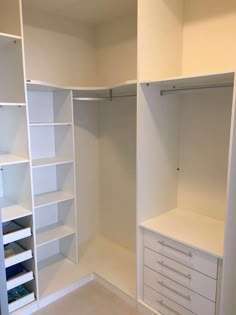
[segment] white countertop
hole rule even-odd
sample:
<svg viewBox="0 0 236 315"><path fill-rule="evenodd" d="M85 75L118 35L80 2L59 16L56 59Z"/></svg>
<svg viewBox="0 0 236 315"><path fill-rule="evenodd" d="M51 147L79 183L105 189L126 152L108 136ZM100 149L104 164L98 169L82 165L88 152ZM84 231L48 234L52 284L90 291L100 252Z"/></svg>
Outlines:
<svg viewBox="0 0 236 315"><path fill-rule="evenodd" d="M191 247L198 249L219 258L223 258L224 234L224 221L218 220L190 211L178 209L173 209L159 216L157 216L140 224L140 226L146 229L157 233L172 239L180 242Z"/></svg>

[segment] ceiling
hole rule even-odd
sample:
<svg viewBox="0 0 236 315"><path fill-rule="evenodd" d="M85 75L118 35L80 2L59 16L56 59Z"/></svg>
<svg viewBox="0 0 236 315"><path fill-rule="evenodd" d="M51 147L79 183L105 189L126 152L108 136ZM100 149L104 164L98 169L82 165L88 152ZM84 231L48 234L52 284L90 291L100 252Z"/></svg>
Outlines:
<svg viewBox="0 0 236 315"><path fill-rule="evenodd" d="M125 17L136 14L137 8L137 0L23 0L24 6L43 11L48 13L57 15L62 17L71 19L78 20L87 24L94 25L101 24L121 17Z"/></svg>

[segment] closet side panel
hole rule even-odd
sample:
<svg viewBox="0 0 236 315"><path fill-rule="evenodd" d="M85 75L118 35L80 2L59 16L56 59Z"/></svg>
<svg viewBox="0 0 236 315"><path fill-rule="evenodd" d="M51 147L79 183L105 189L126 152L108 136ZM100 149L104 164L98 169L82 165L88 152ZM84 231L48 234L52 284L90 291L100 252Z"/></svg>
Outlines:
<svg viewBox="0 0 236 315"><path fill-rule="evenodd" d="M236 252L235 242L236 236L236 213L235 209L236 201L235 186L236 188L236 83L234 86L234 93L232 115L231 135L229 160L228 179L227 206L225 229L224 254L223 268L221 298L221 308L220 315L234 314L236 309L236 301L235 297L236 287L236 268L235 270Z"/></svg>
<svg viewBox="0 0 236 315"><path fill-rule="evenodd" d="M178 203L178 207L182 209L191 210L210 217L222 220L224 219L226 204L226 192L229 142L232 101L232 88L226 88L205 92L182 95L181 116L180 157L179 172Z"/></svg>
<svg viewBox="0 0 236 315"><path fill-rule="evenodd" d="M93 29L88 28L83 25L77 24L67 20L48 15L45 13L30 11L24 9L24 27L27 79L38 80L55 84L71 86L91 86L96 85L96 50L94 46L94 36Z"/></svg>
<svg viewBox="0 0 236 315"><path fill-rule="evenodd" d="M100 233L99 214L99 152L98 129L98 105L94 102L90 103L86 102L75 102L74 106L75 134L76 181L77 197L77 210L79 247L81 247L85 243L96 237Z"/></svg>
<svg viewBox="0 0 236 315"><path fill-rule="evenodd" d="M139 81L155 80L178 76L181 74L182 56L182 44L183 22L183 0L138 0L138 77Z"/></svg>
<svg viewBox="0 0 236 315"><path fill-rule="evenodd" d="M235 39L236 19L236 2L233 0L197 0L185 0L185 8L184 13L185 17L183 41L183 75L193 75L204 73L211 73L230 71L236 68L236 43Z"/></svg>
<svg viewBox="0 0 236 315"><path fill-rule="evenodd" d="M97 69L99 81L99 85L113 85L128 80L135 80L137 77L137 17L132 15L131 17L119 19L119 20L103 24L97 27L96 34L97 58Z"/></svg>
<svg viewBox="0 0 236 315"><path fill-rule="evenodd" d="M136 97L121 99L114 99L110 102L101 103L100 108L100 186L101 184L100 199L101 231L106 237L119 244L134 251L135 247L136 206L136 116Z"/></svg>

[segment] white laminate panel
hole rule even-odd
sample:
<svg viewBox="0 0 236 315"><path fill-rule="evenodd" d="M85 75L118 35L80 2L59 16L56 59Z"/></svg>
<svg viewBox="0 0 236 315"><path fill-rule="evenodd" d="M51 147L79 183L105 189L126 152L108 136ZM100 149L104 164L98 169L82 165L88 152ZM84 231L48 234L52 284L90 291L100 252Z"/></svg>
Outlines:
<svg viewBox="0 0 236 315"><path fill-rule="evenodd" d="M153 271L145 266L144 271L144 284L152 288L156 291L167 297L194 313L201 315L214 315L215 311L215 303L200 295L184 287L162 275ZM205 286L205 284L203 281L202 285Z"/></svg>
<svg viewBox="0 0 236 315"><path fill-rule="evenodd" d="M162 315L193 315L195 314L174 302L147 286L144 286L144 302L151 306L155 309L159 311Z"/></svg>
<svg viewBox="0 0 236 315"><path fill-rule="evenodd" d="M144 230L144 246L153 250L178 262L193 269L201 272L215 279L217 278L217 258L190 247L174 241L154 233Z"/></svg>
<svg viewBox="0 0 236 315"><path fill-rule="evenodd" d="M151 250L144 248L144 265L154 270L160 274L165 276L183 286L211 300L211 301L215 301L216 297L216 280L209 277L203 274L183 265L176 262Z"/></svg>

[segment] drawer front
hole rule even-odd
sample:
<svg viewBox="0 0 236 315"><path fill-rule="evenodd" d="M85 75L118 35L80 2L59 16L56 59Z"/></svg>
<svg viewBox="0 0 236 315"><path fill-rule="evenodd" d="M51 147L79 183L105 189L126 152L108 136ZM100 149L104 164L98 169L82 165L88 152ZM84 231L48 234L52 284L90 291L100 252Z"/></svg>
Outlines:
<svg viewBox="0 0 236 315"><path fill-rule="evenodd" d="M216 301L216 293L217 281L184 265L180 264L173 260L159 254L149 249L144 248L144 265L152 269L174 281L183 286L209 299L214 302Z"/></svg>
<svg viewBox="0 0 236 315"><path fill-rule="evenodd" d="M150 287L159 293L163 295L194 313L201 315L215 315L215 303L188 289L165 277L157 273L146 267L144 269L144 284ZM204 282L203 285L204 287Z"/></svg>
<svg viewBox="0 0 236 315"><path fill-rule="evenodd" d="M165 315L195 315L195 314L186 309L181 306L170 300L164 296L158 293L154 290L149 287L145 286L144 287L144 302L149 305L151 306L162 314Z"/></svg>
<svg viewBox="0 0 236 315"><path fill-rule="evenodd" d="M217 280L217 258L197 250L191 248L180 243L161 236L146 230L144 230L144 246L153 250L176 261L189 267L193 269L201 272Z"/></svg>

